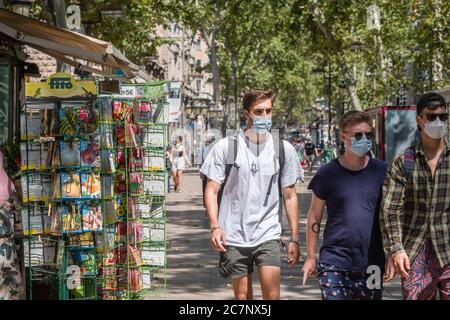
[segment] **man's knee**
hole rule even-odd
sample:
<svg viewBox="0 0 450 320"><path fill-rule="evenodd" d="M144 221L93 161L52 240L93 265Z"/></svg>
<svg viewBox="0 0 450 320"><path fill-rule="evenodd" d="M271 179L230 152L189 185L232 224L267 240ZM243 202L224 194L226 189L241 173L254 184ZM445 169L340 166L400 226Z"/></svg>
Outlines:
<svg viewBox="0 0 450 320"><path fill-rule="evenodd" d="M264 300L278 300L280 299L280 295L278 290L274 290L264 294L263 297Z"/></svg>

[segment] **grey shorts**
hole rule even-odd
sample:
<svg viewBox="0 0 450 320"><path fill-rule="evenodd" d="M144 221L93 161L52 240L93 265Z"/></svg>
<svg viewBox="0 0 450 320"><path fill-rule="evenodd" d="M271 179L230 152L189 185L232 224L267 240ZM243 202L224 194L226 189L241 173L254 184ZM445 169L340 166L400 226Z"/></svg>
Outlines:
<svg viewBox="0 0 450 320"><path fill-rule="evenodd" d="M281 267L281 259L280 240L270 240L254 247L244 247L228 246L226 252L220 252L219 273L221 277L234 279L250 275L253 271L253 265L262 266L272 266Z"/></svg>

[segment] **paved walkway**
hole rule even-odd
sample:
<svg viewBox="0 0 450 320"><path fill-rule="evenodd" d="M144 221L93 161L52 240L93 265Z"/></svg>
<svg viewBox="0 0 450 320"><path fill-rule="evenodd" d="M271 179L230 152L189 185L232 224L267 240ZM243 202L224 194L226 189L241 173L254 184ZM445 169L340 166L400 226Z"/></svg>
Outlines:
<svg viewBox="0 0 450 320"><path fill-rule="evenodd" d="M201 181L196 170L185 172L182 193L168 193L168 224L167 228L168 250L167 293L161 298L170 299L233 299L233 294L230 282L220 277L217 271L218 255L210 246L209 236L210 234L208 221L202 205ZM285 251L283 252L282 259L281 299L295 300L300 299L321 299L317 278L309 279L305 286L301 286L302 274L300 270L306 254L305 242L306 234L306 215L310 204L311 194L306 188L309 176L304 184L297 185L297 190L299 197L300 219L299 224L301 247L301 262L292 268L287 267ZM384 299L401 299L401 295L398 278L392 283L388 284L385 288ZM254 284L254 299L261 299L261 290L255 273ZM283 229L289 230L285 215L284 214Z"/></svg>

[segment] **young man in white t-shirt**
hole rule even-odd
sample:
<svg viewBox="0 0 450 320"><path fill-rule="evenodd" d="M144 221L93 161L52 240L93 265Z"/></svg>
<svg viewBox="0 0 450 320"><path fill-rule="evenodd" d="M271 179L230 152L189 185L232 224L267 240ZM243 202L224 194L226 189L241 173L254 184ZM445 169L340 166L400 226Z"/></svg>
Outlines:
<svg viewBox="0 0 450 320"><path fill-rule="evenodd" d="M235 297L240 300L253 299L251 274L253 270L253 265L257 264L262 291L263 299L280 299L280 265L281 227L279 210L281 206L278 182L281 182L282 195L291 231L291 239L288 245L288 265L292 266L299 261L300 253L298 234L298 203L295 185L300 173L298 157L293 146L289 142L282 140L283 148L276 149L273 144L279 141L270 134L271 124L273 92L269 91L252 90L243 97L244 114L248 126L232 138L227 137L217 142L211 150L200 171L208 178L205 194L206 211L210 222L212 247L220 253L219 272L221 276L232 279ZM235 148L229 140L235 138L237 152L228 177L226 177L226 169L229 162L228 148ZM276 154L276 150L283 151L284 148L284 166L280 169L280 156ZM218 201L219 192L223 183L221 202L219 208ZM278 178L281 170L281 179Z"/></svg>

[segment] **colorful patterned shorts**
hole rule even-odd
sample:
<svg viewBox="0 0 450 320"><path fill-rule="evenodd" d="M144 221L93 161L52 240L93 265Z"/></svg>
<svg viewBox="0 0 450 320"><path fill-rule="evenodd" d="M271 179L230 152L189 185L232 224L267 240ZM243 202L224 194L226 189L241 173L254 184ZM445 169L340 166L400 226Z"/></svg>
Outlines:
<svg viewBox="0 0 450 320"><path fill-rule="evenodd" d="M434 300L438 291L439 291L441 300L450 300L450 264L448 264L442 268L440 267L434 250L429 239L427 240L417 255L413 260L411 266L408 278L402 279L402 292L404 300Z"/></svg>
<svg viewBox="0 0 450 320"><path fill-rule="evenodd" d="M321 292L324 300L381 300L382 294L382 289L369 289L367 286L366 281L370 275L365 272L353 272L344 270L329 264L319 263L318 270L318 275Z"/></svg>

